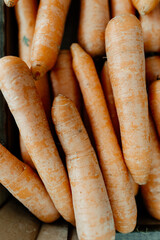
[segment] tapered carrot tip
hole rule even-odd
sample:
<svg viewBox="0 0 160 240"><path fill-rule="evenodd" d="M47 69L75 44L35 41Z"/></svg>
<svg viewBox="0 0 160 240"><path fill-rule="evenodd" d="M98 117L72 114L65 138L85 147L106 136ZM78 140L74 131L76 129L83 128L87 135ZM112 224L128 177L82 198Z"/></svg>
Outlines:
<svg viewBox="0 0 160 240"><path fill-rule="evenodd" d="M44 76L46 72L45 68L39 64L32 64L32 65L31 69L32 73L34 79L37 80Z"/></svg>

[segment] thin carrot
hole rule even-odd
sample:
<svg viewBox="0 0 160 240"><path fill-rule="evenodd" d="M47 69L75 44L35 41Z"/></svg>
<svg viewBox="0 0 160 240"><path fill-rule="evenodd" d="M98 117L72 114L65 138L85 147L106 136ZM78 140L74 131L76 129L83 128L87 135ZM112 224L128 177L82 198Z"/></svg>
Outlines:
<svg viewBox="0 0 160 240"><path fill-rule="evenodd" d="M134 14L135 14L135 9L133 5L131 0L111 0L111 8L112 18L119 15L127 13Z"/></svg>
<svg viewBox="0 0 160 240"><path fill-rule="evenodd" d="M132 177L130 173L129 174L129 175L131 183L133 189L134 195L135 197L138 193L139 189L139 185L136 183L135 182Z"/></svg>
<svg viewBox="0 0 160 240"><path fill-rule="evenodd" d="M27 207L34 215L42 221L47 222L52 222L59 218L59 214L55 208L43 184L38 176L28 165L24 163L19 160L14 156L4 147L0 143L0 183L6 187L12 194L15 197Z"/></svg>
<svg viewBox="0 0 160 240"><path fill-rule="evenodd" d="M19 138L20 150L21 156L24 162L26 163L33 168L35 168L35 167L31 158L30 155L29 155L23 140L21 134L19 134Z"/></svg>
<svg viewBox="0 0 160 240"><path fill-rule="evenodd" d="M8 56L1 58L0 63L0 87L3 94L6 100L18 126L28 152L31 157L34 164L49 194L57 209L64 218L74 224L74 217L71 194L70 188L66 172L60 158L53 139L51 134L44 110L39 96L37 91L30 71L26 64L19 58L15 57Z"/></svg>
<svg viewBox="0 0 160 240"><path fill-rule="evenodd" d="M55 97L59 94L61 94L67 97L73 101L80 112L81 110L81 95L77 80L73 71L72 66L72 61L71 54L69 50L61 50L59 53L56 64L55 65L51 72L50 76L51 80L52 88L54 96Z"/></svg>
<svg viewBox="0 0 160 240"><path fill-rule="evenodd" d="M119 122L115 105L113 94L112 87L110 81L108 66L107 61L104 64L101 74L101 80L102 86L106 100L107 105L110 115L112 122L117 138L120 144L121 141L120 132Z"/></svg>
<svg viewBox="0 0 160 240"><path fill-rule="evenodd" d="M120 126L122 145L125 162L135 182L141 185L147 182L151 164L150 154L149 133L148 103L145 79L145 63L142 30L139 20L133 15L129 14L125 14L113 18L109 23L106 29L106 52L108 61L109 73L114 96L115 103L118 115Z"/></svg>
<svg viewBox="0 0 160 240"><path fill-rule="evenodd" d="M140 14L140 15L144 15L149 13L158 5L159 1L160 0L132 0L132 2L133 4Z"/></svg>
<svg viewBox="0 0 160 240"><path fill-rule="evenodd" d="M71 186L76 223L77 231L79 239L87 240L90 239L94 240L115 239L115 233L113 217L105 185L99 166L96 155L93 148L90 143L89 138L78 111L74 103L69 99L59 94L54 100L52 110L52 116L58 136L66 155L66 159L68 172Z"/></svg>
<svg viewBox="0 0 160 240"><path fill-rule="evenodd" d="M78 40L80 44L91 56L104 55L105 53L105 29L108 22L110 18L109 13L109 7L108 0L98 0L100 1L94 0L81 0L80 16L78 34Z"/></svg>
<svg viewBox="0 0 160 240"><path fill-rule="evenodd" d="M141 24L143 33L144 43L144 47L146 52L160 52L160 2L155 9L148 14L140 17Z"/></svg>
<svg viewBox="0 0 160 240"><path fill-rule="evenodd" d="M73 58L73 68L77 77L80 86L84 101L91 125L97 149L99 159L108 194L112 209L115 222L116 229L121 232L125 233L130 232L135 228L136 222L136 206L134 196L128 174L128 171L124 163L122 153L117 140L110 118L105 100L100 82L92 59L78 44L71 44L71 51Z"/></svg>
<svg viewBox="0 0 160 240"><path fill-rule="evenodd" d="M148 87L152 82L159 80L160 80L160 56L154 56L146 58L146 79Z"/></svg>
<svg viewBox="0 0 160 240"><path fill-rule="evenodd" d="M4 0L5 3L7 7L13 7L17 4L18 0Z"/></svg>
<svg viewBox="0 0 160 240"><path fill-rule="evenodd" d="M141 191L144 202L148 211L151 215L152 216L157 219L160 220L160 178L159 180L160 172L160 145L159 141L155 128L154 124L152 119L150 117L150 141L152 154L151 155L152 162L150 176L149 174L149 179L146 185L142 186L141 187Z"/></svg>
<svg viewBox="0 0 160 240"><path fill-rule="evenodd" d="M35 31L32 45L31 58L31 62L32 68L31 66L32 73L35 79L42 77L45 73L53 67L56 61L60 47L62 39L64 28L66 18L69 7L71 0L40 0L36 22Z"/></svg>
<svg viewBox="0 0 160 240"><path fill-rule="evenodd" d="M150 87L149 90L149 102L151 110L154 120L155 121L159 136L160 136L160 80L153 82Z"/></svg>

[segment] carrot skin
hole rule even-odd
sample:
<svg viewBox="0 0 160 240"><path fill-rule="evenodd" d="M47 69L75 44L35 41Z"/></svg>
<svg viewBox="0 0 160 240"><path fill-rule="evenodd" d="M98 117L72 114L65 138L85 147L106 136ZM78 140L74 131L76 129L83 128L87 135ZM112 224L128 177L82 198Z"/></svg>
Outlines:
<svg viewBox="0 0 160 240"><path fill-rule="evenodd" d="M113 18L109 23L106 29L106 51L108 62L109 73L116 107L119 121L124 158L127 166L135 182L141 185L147 182L151 164L150 154L149 133L148 103L145 79L145 63L142 30L139 20L133 15L129 14L125 14Z"/></svg>
<svg viewBox="0 0 160 240"><path fill-rule="evenodd" d="M133 4L140 14L141 15L149 14L158 4L159 2L159 0L132 0L132 2Z"/></svg>
<svg viewBox="0 0 160 240"><path fill-rule="evenodd" d="M20 150L21 156L24 162L30 166L35 169L35 167L31 158L30 155L29 155L23 140L21 135L19 133L19 138Z"/></svg>
<svg viewBox="0 0 160 240"><path fill-rule="evenodd" d="M120 232L126 233L131 232L135 228L136 222L137 213L135 200L128 174L128 171L124 163L123 156L116 137L110 118L101 86L92 58L77 44L71 44L71 51L73 58L73 68L79 82L85 105L89 118L91 125L96 145L101 168L102 172L105 182L112 210L116 228Z"/></svg>
<svg viewBox="0 0 160 240"><path fill-rule="evenodd" d="M159 80L160 80L160 56L154 56L146 58L146 79L148 87L152 82Z"/></svg>
<svg viewBox="0 0 160 240"><path fill-rule="evenodd" d="M66 155L66 159L68 172L72 191L74 210L75 211L76 225L79 239L87 240L89 239L96 240L115 239L115 233L113 217L104 182L93 147L92 147L90 142L86 131L77 109L74 103L69 99L59 94L54 100L52 110L52 117L55 125L56 131Z"/></svg>
<svg viewBox="0 0 160 240"><path fill-rule="evenodd" d="M8 56L0 59L0 87L3 94L6 100L18 126L23 139L25 143L26 147L41 178L49 194L57 209L64 218L74 224L74 215L70 188L66 172L60 158L50 131L46 116L39 96L37 91L30 71L25 63L19 58Z"/></svg>
<svg viewBox="0 0 160 240"><path fill-rule="evenodd" d="M4 147L0 143L0 183L4 185L10 192L38 218L42 221L47 222L52 222L59 218L59 214L51 200L43 184L38 176L27 164L23 163L14 156Z"/></svg>
<svg viewBox="0 0 160 240"><path fill-rule="evenodd" d="M18 0L4 0L5 3L7 7L13 7L17 4Z"/></svg>
<svg viewBox="0 0 160 240"><path fill-rule="evenodd" d="M65 22L67 14L71 0L40 0L40 2L37 15L34 36L32 44L31 59L31 67L32 73L34 78L37 79L41 77L54 66L55 63L57 58L61 43L64 29Z"/></svg>
<svg viewBox="0 0 160 240"><path fill-rule="evenodd" d="M111 8L112 18L114 18L116 16L127 13L134 14L135 14L135 9L133 5L131 0L120 0L122 1L116 0L111 0Z"/></svg>

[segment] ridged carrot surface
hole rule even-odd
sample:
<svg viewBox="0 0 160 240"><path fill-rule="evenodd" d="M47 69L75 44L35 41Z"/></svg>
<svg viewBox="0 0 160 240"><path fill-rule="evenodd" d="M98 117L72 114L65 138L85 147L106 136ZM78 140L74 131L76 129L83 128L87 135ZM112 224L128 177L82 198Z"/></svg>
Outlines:
<svg viewBox="0 0 160 240"><path fill-rule="evenodd" d="M129 178L128 172L123 159L122 153L120 148L112 125L103 93L102 89L92 58L77 44L71 44L71 51L73 58L73 67L80 86L84 101L91 125L95 141L99 159L101 168L105 182L107 190L113 213L116 229L120 232L126 233L134 230L136 223L136 206L134 196Z"/></svg>
<svg viewBox="0 0 160 240"><path fill-rule="evenodd" d="M149 102L151 110L154 120L155 121L159 136L160 136L160 80L158 81L156 81L152 83L149 89Z"/></svg>
<svg viewBox="0 0 160 240"><path fill-rule="evenodd" d="M14 156L4 147L0 143L0 183L6 187L12 194L15 197L24 205L38 218L42 221L47 222L52 222L59 218L59 214L51 200L43 184L38 176L27 164L23 163Z"/></svg>
<svg viewBox="0 0 160 240"><path fill-rule="evenodd" d="M160 80L160 56L154 56L146 58L146 79L148 87L152 82L159 80Z"/></svg>
<svg viewBox="0 0 160 240"><path fill-rule="evenodd" d="M140 14L140 15L144 15L149 13L156 7L159 2L159 0L132 0L132 2L133 4Z"/></svg>
<svg viewBox="0 0 160 240"><path fill-rule="evenodd" d="M59 53L56 64L55 65L50 74L51 81L53 93L54 97L55 97L59 94L61 94L67 97L73 101L80 112L81 108L81 95L77 80L73 71L72 66L72 59L71 54L69 50L61 50Z"/></svg>
<svg viewBox="0 0 160 240"><path fill-rule="evenodd" d="M18 0L4 0L5 3L7 7L13 7L17 4Z"/></svg>
<svg viewBox="0 0 160 240"><path fill-rule="evenodd" d="M141 191L144 202L148 211L151 215L152 216L157 219L160 220L160 144L158 136L156 132L154 124L152 119L150 117L150 135L151 153L151 157L152 161L151 170L147 184L143 186L141 186Z"/></svg>
<svg viewBox="0 0 160 240"><path fill-rule="evenodd" d="M155 9L148 14L140 17L141 24L143 33L144 43L144 47L146 52L160 52L160 2Z"/></svg>
<svg viewBox="0 0 160 240"><path fill-rule="evenodd" d="M105 55L105 29L110 18L109 9L109 5L108 0L81 0L80 16L78 34L78 40L80 44L91 56L104 55Z"/></svg>
<svg viewBox="0 0 160 240"><path fill-rule="evenodd" d="M57 209L64 218L69 222L74 223L74 217L71 194L68 178L63 165L60 158L52 136L49 127L45 113L40 98L36 89L35 84L30 71L25 63L19 58L8 56L1 58L0 63L0 88L6 100L18 126L23 139L27 149L40 176L47 190Z"/></svg>
<svg viewBox="0 0 160 240"><path fill-rule="evenodd" d="M151 164L150 153L149 132L148 103L145 78L145 64L143 38L141 26L139 20L133 15L129 14L125 14L113 18L109 23L106 29L106 51L108 62L109 73L114 96L115 103L119 119L121 136L124 158L128 168L135 182L141 185L147 182Z"/></svg>
<svg viewBox="0 0 160 240"><path fill-rule="evenodd" d="M133 5L131 0L111 0L111 8L112 18L119 15L127 13L134 14L135 14L135 9Z"/></svg>
<svg viewBox="0 0 160 240"><path fill-rule="evenodd" d="M49 70L53 67L56 61L60 47L62 39L64 28L66 18L71 0L40 0L37 16L35 30L32 45L31 57L32 73L35 79L41 77Z"/></svg>
<svg viewBox="0 0 160 240"><path fill-rule="evenodd" d="M76 223L77 230L78 236L80 240L111 240L115 239L115 233L113 217L105 185L99 166L96 155L90 141L78 111L74 103L69 99L61 95L60 95L54 99L52 110L52 117L55 125L56 131L66 155L66 159L68 172L71 186Z"/></svg>

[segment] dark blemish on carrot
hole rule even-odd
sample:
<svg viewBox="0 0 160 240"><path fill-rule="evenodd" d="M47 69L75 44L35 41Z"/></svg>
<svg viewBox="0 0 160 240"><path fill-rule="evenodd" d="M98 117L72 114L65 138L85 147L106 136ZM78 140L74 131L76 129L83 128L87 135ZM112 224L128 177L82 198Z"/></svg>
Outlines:
<svg viewBox="0 0 160 240"><path fill-rule="evenodd" d="M78 131L79 133L82 132L82 129L79 129Z"/></svg>
<svg viewBox="0 0 160 240"><path fill-rule="evenodd" d="M29 47L30 43L30 39L28 39L25 35L22 40L24 44L28 47Z"/></svg>

